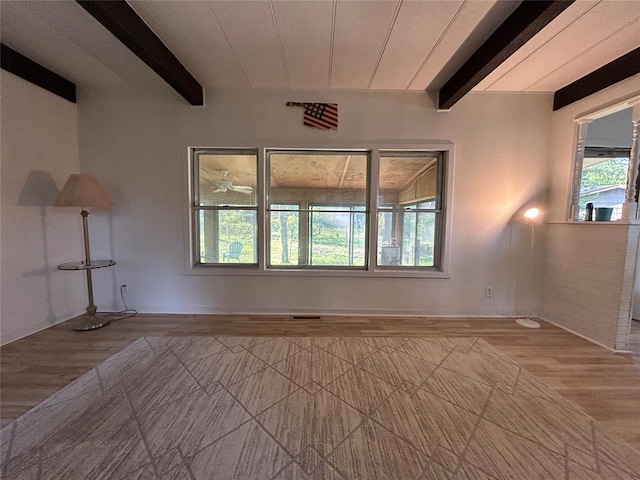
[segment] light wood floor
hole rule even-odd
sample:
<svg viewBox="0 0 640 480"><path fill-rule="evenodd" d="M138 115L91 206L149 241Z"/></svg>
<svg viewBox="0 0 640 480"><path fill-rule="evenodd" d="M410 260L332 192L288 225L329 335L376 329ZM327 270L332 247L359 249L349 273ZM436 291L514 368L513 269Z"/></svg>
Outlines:
<svg viewBox="0 0 640 480"><path fill-rule="evenodd" d="M507 355L634 447L640 451L640 353L629 355L616 354L544 322L540 330L523 329L507 319L457 319L435 320L423 318L343 317L324 317L319 320L293 320L287 317L188 315L139 315L91 332L74 332L66 322L0 348L0 398L2 427L141 336L358 336L401 336L480 337Z"/></svg>

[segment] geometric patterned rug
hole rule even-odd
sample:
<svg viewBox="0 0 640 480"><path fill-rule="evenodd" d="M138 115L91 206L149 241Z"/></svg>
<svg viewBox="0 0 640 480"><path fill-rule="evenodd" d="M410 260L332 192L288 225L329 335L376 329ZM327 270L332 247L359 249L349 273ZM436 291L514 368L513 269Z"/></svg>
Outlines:
<svg viewBox="0 0 640 480"><path fill-rule="evenodd" d="M281 480L316 479L470 480L533 479L640 479L640 453L602 428L597 422L480 338L329 337L148 337L139 339L0 431L2 478L9 480L87 479L132 480L266 479Z"/></svg>

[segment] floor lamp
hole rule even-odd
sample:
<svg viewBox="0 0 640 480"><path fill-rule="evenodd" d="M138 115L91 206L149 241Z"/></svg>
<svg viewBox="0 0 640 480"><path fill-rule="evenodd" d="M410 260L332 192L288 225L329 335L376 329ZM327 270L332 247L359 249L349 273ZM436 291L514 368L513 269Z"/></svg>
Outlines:
<svg viewBox="0 0 640 480"><path fill-rule="evenodd" d="M93 299L93 290L91 273L93 269L112 266L116 263L111 260L96 260L92 262L90 254L88 219L89 212L86 207L109 207L113 205L105 190L101 187L93 175L87 174L71 174L56 200L53 206L66 207L80 207L83 223L84 245L84 261L67 263L59 266L60 270L84 270L86 274L89 304L86 308L87 312L73 328L77 330L91 330L105 326L110 323L109 319L96 317L97 308Z"/></svg>
<svg viewBox="0 0 640 480"><path fill-rule="evenodd" d="M531 225L531 230L530 239L528 281L527 308L527 314L526 318L517 318L516 323L521 326L534 329L540 328L540 324L530 318L531 310L531 305L533 282L533 263L534 241L534 233L535 221L540 214L540 210L537 208L530 208L524 212L525 222Z"/></svg>

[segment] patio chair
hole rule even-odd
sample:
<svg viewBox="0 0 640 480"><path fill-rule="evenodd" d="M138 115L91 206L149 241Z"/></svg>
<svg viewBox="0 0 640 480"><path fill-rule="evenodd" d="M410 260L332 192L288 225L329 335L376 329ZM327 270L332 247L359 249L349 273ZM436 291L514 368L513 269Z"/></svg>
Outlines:
<svg viewBox="0 0 640 480"><path fill-rule="evenodd" d="M235 259L239 261L240 254L244 245L240 242L233 242L228 245L229 250L223 253L223 261L228 261L232 259Z"/></svg>

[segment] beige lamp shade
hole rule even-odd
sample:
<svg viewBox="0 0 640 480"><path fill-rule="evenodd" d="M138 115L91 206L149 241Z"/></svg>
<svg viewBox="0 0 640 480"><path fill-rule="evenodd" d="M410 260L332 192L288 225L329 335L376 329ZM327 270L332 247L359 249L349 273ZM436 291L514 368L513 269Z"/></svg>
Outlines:
<svg viewBox="0 0 640 480"><path fill-rule="evenodd" d="M93 175L89 174L71 174L57 198L53 206L93 207L111 207L113 204L106 192L97 181Z"/></svg>
<svg viewBox="0 0 640 480"><path fill-rule="evenodd" d="M540 215L540 211L539 209L534 207L535 208L530 208L524 212L524 216L526 219L531 221L536 219Z"/></svg>

